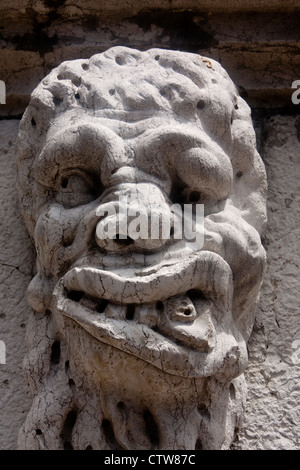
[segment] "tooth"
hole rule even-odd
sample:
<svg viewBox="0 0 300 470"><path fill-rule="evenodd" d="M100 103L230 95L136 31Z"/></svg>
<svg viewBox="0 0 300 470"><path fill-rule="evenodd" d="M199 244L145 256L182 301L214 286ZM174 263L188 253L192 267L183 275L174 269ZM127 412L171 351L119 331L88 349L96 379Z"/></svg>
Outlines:
<svg viewBox="0 0 300 470"><path fill-rule="evenodd" d="M136 319L137 323L139 323L147 326L151 328L157 325L158 321L158 313L157 309L154 304L143 304L145 305L140 305L140 307L138 310L137 318Z"/></svg>
<svg viewBox="0 0 300 470"><path fill-rule="evenodd" d="M105 311L105 316L109 318L125 320L126 314L126 307L120 305L114 304L109 303L106 308Z"/></svg>

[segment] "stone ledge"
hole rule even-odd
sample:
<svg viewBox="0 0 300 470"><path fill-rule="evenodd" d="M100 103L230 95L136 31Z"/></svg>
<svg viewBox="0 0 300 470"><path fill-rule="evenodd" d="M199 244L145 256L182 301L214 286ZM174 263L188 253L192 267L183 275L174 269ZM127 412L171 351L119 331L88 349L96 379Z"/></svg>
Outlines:
<svg viewBox="0 0 300 470"><path fill-rule="evenodd" d="M252 107L261 107L274 108L291 106L291 85L294 80L299 79L298 73L300 69L299 40L299 29L300 13L263 12L211 14L186 11L181 12L152 10L147 13L136 14L133 8L128 19L105 21L91 16L92 10L87 14L91 2L87 2L85 13L77 21L63 9L60 14L48 15L46 20L41 17L39 13L32 15L28 11L16 13L16 17L8 23L0 19L0 61L1 65L0 78L7 84L7 105L0 106L0 116L18 116L22 114L28 102L31 92L46 73L63 61L89 57L112 46L123 45L143 50L156 47L194 52L216 59L227 69L230 75L243 92L244 97Z"/></svg>
<svg viewBox="0 0 300 470"><path fill-rule="evenodd" d="M58 14L74 18L78 18L87 13L99 16L103 18L108 17L123 17L149 10L188 11L215 12L232 12L253 11L264 12L268 11L279 12L295 11L300 9L300 3L296 0L248 0L247 2L240 0L147 0L141 2L138 0L128 0L124 3L117 0L103 0L100 7L98 0L46 0L38 2L33 2L29 0L17 0L13 6L10 0L2 0L0 7L2 18L10 18L16 15L19 16L29 15L35 13L46 15L51 11L55 10Z"/></svg>

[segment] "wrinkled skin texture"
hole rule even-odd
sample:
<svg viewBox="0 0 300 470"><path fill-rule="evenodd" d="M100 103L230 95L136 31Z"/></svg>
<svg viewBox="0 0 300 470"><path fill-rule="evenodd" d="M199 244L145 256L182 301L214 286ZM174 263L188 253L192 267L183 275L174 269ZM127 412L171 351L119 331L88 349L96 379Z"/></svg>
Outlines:
<svg viewBox="0 0 300 470"><path fill-rule="evenodd" d="M143 52L117 47L84 61L64 63L52 72L36 89L20 126L18 184L23 214L37 251L37 273L29 288L29 301L36 313L28 330L30 352L25 362L35 396L33 407L20 434L20 448L61 448L69 444L74 448L216 449L229 447L241 420L244 398L243 371L247 363L246 343L252 328L265 262L265 254L259 238L265 224L265 175L263 165L256 150L249 109L220 65L197 55L170 51L152 50ZM114 239L103 240L99 235L123 208L119 201L125 195L129 212L137 207L147 220L151 212L170 220L170 237L125 239L117 226ZM204 204L204 244L174 238L172 204ZM53 374L61 395L50 397ZM68 433L66 423L75 412L77 417ZM90 417L96 415L93 430L88 432ZM59 349L58 360L53 360L55 348ZM62 385L68 376L69 386Z"/></svg>

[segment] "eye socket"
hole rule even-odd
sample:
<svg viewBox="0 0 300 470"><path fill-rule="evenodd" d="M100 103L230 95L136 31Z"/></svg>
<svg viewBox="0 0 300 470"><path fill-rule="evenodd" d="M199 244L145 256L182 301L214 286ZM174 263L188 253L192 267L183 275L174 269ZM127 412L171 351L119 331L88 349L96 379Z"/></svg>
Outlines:
<svg viewBox="0 0 300 470"><path fill-rule="evenodd" d="M58 180L56 194L56 201L68 208L75 207L81 205L87 204L95 199L101 192L101 184L96 184L95 178L91 175L79 170L71 170L63 172L63 173Z"/></svg>

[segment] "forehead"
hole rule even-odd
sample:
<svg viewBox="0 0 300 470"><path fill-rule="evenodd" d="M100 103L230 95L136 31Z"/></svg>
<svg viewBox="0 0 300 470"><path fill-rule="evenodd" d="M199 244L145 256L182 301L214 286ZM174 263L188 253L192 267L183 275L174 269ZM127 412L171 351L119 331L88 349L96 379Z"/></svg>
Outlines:
<svg viewBox="0 0 300 470"><path fill-rule="evenodd" d="M191 125L199 125L202 121L206 126L218 129L219 124L214 121L215 126L210 125L212 112L217 121L222 118L222 128L229 123L235 97L235 91L233 85L217 64L212 64L200 56L176 52L152 50L143 53L122 48L114 48L106 53L96 55L87 61L79 60L66 62L50 73L37 89L35 94L41 101L51 105L54 113L48 134L50 138L52 134L64 128L77 125L84 120L95 123L95 119L124 139L134 138L149 129L153 129L163 126L183 124L187 122ZM222 91L222 100L220 100L220 91Z"/></svg>

